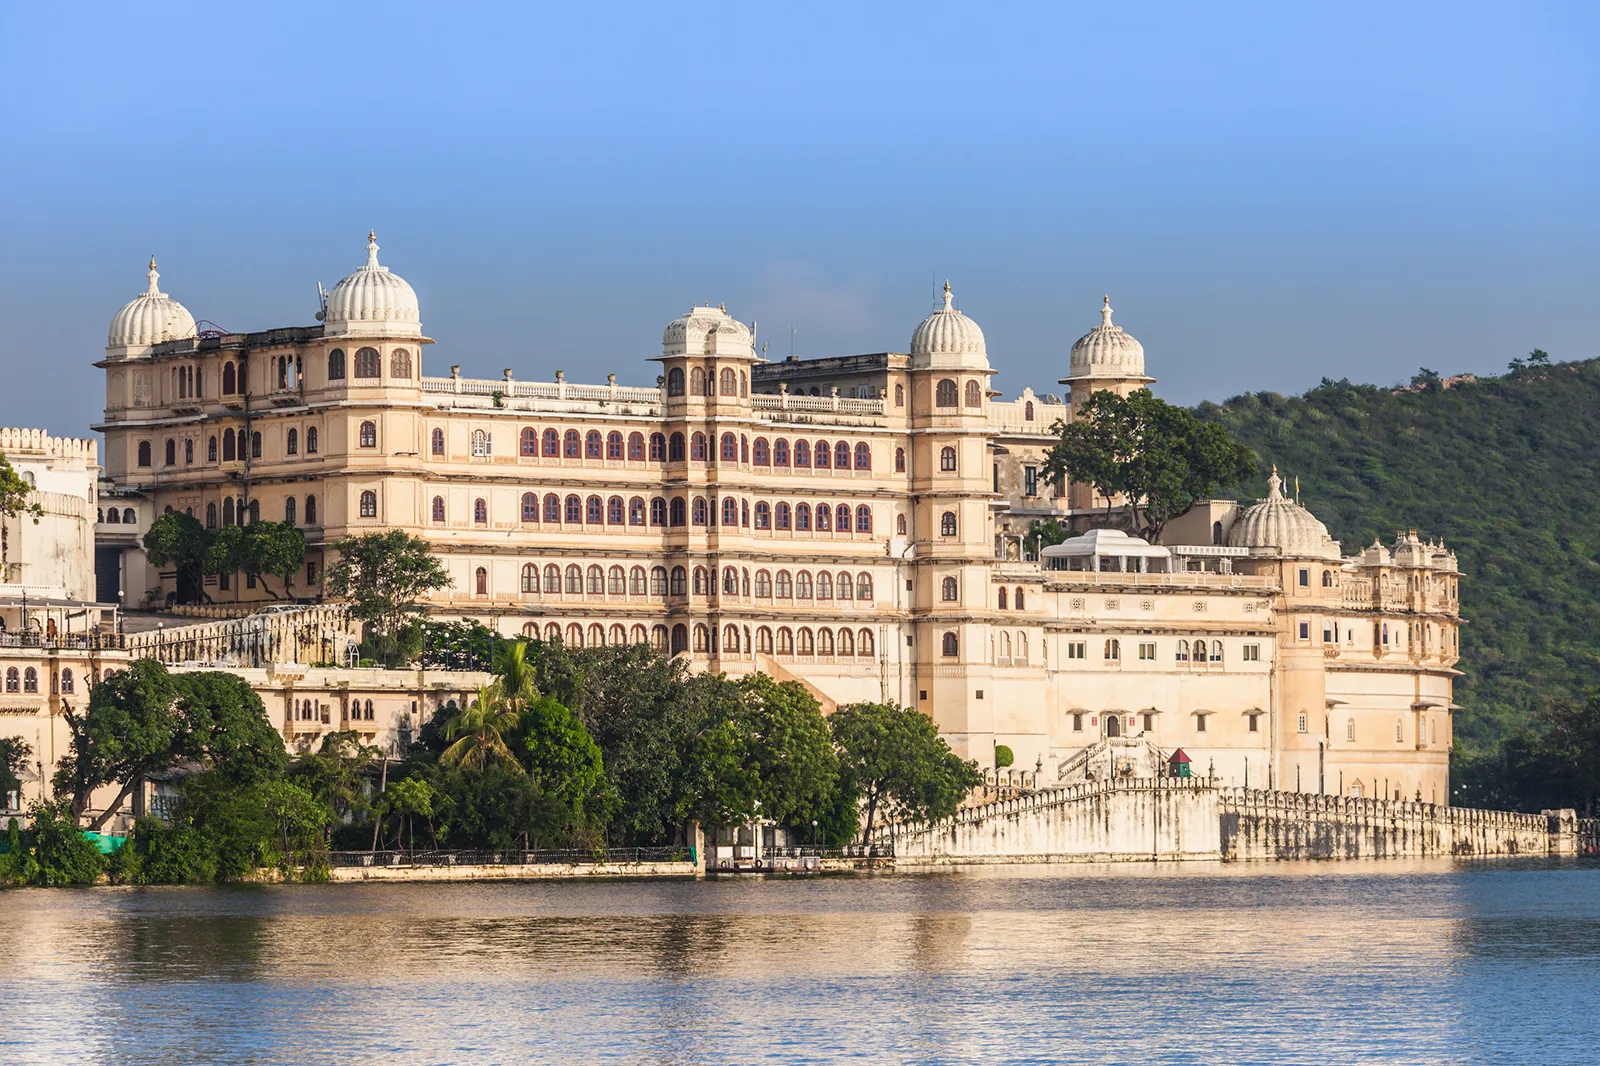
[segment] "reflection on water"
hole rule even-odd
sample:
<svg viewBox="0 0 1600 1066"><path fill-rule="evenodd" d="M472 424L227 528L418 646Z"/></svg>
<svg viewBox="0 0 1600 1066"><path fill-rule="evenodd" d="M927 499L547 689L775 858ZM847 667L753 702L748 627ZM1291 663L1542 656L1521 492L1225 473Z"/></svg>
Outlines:
<svg viewBox="0 0 1600 1066"><path fill-rule="evenodd" d="M0 894L0 941L8 950L0 988L8 1009L0 1050L9 1062L170 1063L737 1062L854 1059L875 1062L1579 1062L1594 1059L1589 1015L1600 998L1600 865L1590 863L1425 864L1009 868L974 872L770 881L269 887L16 891Z"/></svg>

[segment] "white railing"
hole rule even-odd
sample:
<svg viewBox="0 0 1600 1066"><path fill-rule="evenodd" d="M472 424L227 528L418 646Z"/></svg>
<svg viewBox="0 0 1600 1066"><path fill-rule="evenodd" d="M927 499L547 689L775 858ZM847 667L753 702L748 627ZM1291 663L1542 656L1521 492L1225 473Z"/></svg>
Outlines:
<svg viewBox="0 0 1600 1066"><path fill-rule="evenodd" d="M481 396L500 395L507 398L533 398L593 402L638 403L660 403L663 391L658 388L627 387L613 384L595 385L568 383L563 380L554 382L527 382L511 380L425 377L421 385L424 393Z"/></svg>
<svg viewBox="0 0 1600 1066"><path fill-rule="evenodd" d="M793 395L786 393L773 394L758 394L751 397L753 410L825 411L845 414L880 415L885 412L885 400L881 398L820 397Z"/></svg>
<svg viewBox="0 0 1600 1066"><path fill-rule="evenodd" d="M1127 585L1157 587L1236 588L1277 588L1274 577L1259 575L1223 574L1199 571L1189 571L1173 573L1146 573L1136 572L1044 569L1046 583L1076 585Z"/></svg>

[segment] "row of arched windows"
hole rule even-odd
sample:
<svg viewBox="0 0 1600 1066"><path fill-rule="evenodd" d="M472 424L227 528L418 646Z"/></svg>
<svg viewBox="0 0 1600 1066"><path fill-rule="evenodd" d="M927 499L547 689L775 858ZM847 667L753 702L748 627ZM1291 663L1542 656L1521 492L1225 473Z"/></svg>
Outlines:
<svg viewBox="0 0 1600 1066"><path fill-rule="evenodd" d="M134 524L137 520L136 514L133 508L125 508L121 510L115 507L102 509L99 513L99 521L109 524Z"/></svg>
<svg viewBox="0 0 1600 1066"><path fill-rule="evenodd" d="M356 351L353 361L353 377L359 379L377 379L381 377L382 359L380 354L375 348L365 347ZM413 379L413 367L410 352L404 348L396 348L390 354L390 375L391 379L408 380ZM328 377L329 381L346 379L346 353L341 349L330 350L328 357Z"/></svg>
<svg viewBox="0 0 1600 1066"><path fill-rule="evenodd" d="M690 367L688 376L689 394L697 396L712 396L716 395L748 397L749 393L747 373L741 370L736 373L732 367L724 367L718 376L714 371L698 366ZM667 390L669 396L682 396L685 392L685 371L680 367L673 367L667 374Z"/></svg>
<svg viewBox="0 0 1600 1066"><path fill-rule="evenodd" d="M642 462L716 461L764 466L868 471L872 468L871 448L867 441L816 441L756 438L753 445L747 435L725 432L716 440L702 432L670 434L633 432L609 431L547 428L541 432L533 427L523 427L519 434L519 456L551 459ZM473 457L486 457L492 454L492 436L484 429L475 429L470 436ZM441 458L447 455L445 429L437 426L430 431L430 454ZM896 470L905 470L904 450L899 448L896 455Z"/></svg>
<svg viewBox="0 0 1600 1066"><path fill-rule="evenodd" d="M871 534L873 530L872 508L866 504L799 503L756 501L725 497L719 502L698 496L691 498L633 497L567 494L565 498L555 493L526 492L520 497L520 522L589 526L710 526L739 527L769 530ZM434 524L444 524L449 520L444 496L432 497L429 517ZM479 496L472 501L472 522L486 525L490 518L488 500ZM905 516L900 515L896 531L905 534Z"/></svg>
<svg viewBox="0 0 1600 1066"><path fill-rule="evenodd" d="M224 429L219 436L208 437L205 462L209 463L241 461L249 458L260 459L263 454L263 439L260 431ZM302 438L298 427L290 427L285 433L285 454L290 457L300 454ZM318 454L320 442L317 426L305 427L304 446L306 456ZM179 441L169 437L164 443L164 464L169 467L177 465ZM137 446L137 466L152 467L152 447L150 441L140 441ZM362 445L368 447L376 446L376 428L372 422L363 422L361 429ZM193 438L182 440L183 463L188 466L195 463L195 442Z"/></svg>
<svg viewBox="0 0 1600 1066"><path fill-rule="evenodd" d="M1177 662L1222 662L1224 657L1224 648L1221 640L1209 641L1209 651L1207 639L1197 637L1192 641L1181 639L1177 641L1175 655Z"/></svg>
<svg viewBox="0 0 1600 1066"><path fill-rule="evenodd" d="M1008 589L1003 586L998 589L997 600L998 609L1003 610L1011 609L1009 605L1014 605L1014 609L1020 611L1025 610L1025 591L1021 586L1014 588L1014 593L1008 595Z"/></svg>
<svg viewBox="0 0 1600 1066"><path fill-rule="evenodd" d="M935 401L937 407L959 407L962 391L954 379L942 379L936 384ZM978 379L967 380L964 391L965 406L975 408L982 407L983 389Z"/></svg>
<svg viewBox="0 0 1600 1066"><path fill-rule="evenodd" d="M1015 636L1008 630L998 630L991 633L991 645L992 659L997 663L1011 662L1025 665L1029 660L1029 639L1026 631L1016 631Z"/></svg>
<svg viewBox="0 0 1600 1066"><path fill-rule="evenodd" d="M638 564L626 570L620 565L568 565L525 563L520 572L521 594L625 597L709 596L716 595L765 599L872 601L875 592L871 573L796 571L758 569L753 576L749 568L722 567L720 583L713 581L713 571L705 567L652 567L648 573ZM474 594L489 595L487 567L475 569Z"/></svg>

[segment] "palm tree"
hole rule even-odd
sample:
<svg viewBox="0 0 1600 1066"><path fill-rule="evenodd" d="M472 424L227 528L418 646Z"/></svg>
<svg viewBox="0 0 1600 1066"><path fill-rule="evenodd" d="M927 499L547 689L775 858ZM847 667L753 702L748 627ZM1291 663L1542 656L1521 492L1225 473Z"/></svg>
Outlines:
<svg viewBox="0 0 1600 1066"><path fill-rule="evenodd" d="M492 684L497 696L519 713L526 709L539 694L536 684L534 663L527 657L528 643L522 639L506 644L503 650L496 677Z"/></svg>
<svg viewBox="0 0 1600 1066"><path fill-rule="evenodd" d="M446 725L445 738L451 742L440 757L442 763L454 766L469 762L481 770L492 760L499 759L522 773L524 769L503 739L518 725L521 710L501 696L496 683L479 689L477 699Z"/></svg>

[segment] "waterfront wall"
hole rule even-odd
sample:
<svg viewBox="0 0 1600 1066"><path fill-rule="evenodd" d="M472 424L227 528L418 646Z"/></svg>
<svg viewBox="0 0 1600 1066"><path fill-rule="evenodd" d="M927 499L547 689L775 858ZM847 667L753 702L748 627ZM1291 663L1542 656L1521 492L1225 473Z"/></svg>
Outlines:
<svg viewBox="0 0 1600 1066"><path fill-rule="evenodd" d="M898 824L876 835L877 843L893 843L896 867L984 863L1130 861L1210 859L1220 858L1218 790L1205 779L1171 779L1141 778L1082 784L965 808L951 818L933 824Z"/></svg>
<svg viewBox="0 0 1600 1066"><path fill-rule="evenodd" d="M411 866L354 866L334 867L329 872L329 880L335 883L371 882L382 883L574 879L607 880L631 878L695 878L701 875L701 869L692 861L646 861L634 863L578 863L480 864Z"/></svg>
<svg viewBox="0 0 1600 1066"><path fill-rule="evenodd" d="M1563 832L1555 826L1561 811L1536 815L1364 798L1229 788L1219 790L1220 839L1223 858L1239 860L1280 859L1340 859L1442 856L1503 856L1575 853L1575 846L1562 843ZM1565 839L1574 842L1569 812Z"/></svg>

